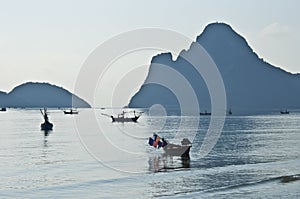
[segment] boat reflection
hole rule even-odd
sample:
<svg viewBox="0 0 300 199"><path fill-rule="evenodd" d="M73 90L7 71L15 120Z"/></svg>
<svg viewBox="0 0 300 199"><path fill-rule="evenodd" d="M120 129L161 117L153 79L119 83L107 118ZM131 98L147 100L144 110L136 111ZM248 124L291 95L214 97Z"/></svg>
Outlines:
<svg viewBox="0 0 300 199"><path fill-rule="evenodd" d="M42 130L44 133L44 134L45 139L48 135L49 137L50 131L51 130Z"/></svg>
<svg viewBox="0 0 300 199"><path fill-rule="evenodd" d="M48 147L48 137L51 132L52 131L46 130L42 130L44 134L44 147Z"/></svg>
<svg viewBox="0 0 300 199"><path fill-rule="evenodd" d="M190 168L190 158L189 156L181 157L175 156L171 156L163 154L164 155L156 155L149 157L148 163L149 165L149 171L154 172L166 172L174 170L182 169L186 168Z"/></svg>

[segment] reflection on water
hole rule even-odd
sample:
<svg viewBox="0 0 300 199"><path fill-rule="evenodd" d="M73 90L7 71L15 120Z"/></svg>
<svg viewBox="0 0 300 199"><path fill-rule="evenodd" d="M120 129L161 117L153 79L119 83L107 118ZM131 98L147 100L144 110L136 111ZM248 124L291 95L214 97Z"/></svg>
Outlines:
<svg viewBox="0 0 300 199"><path fill-rule="evenodd" d="M51 131L47 130L42 130L42 131L44 134L44 147L48 147L48 137Z"/></svg>
<svg viewBox="0 0 300 199"><path fill-rule="evenodd" d="M162 154L163 155L154 155L149 157L148 163L149 167L149 171L154 172L163 172L181 169L186 168L190 168L190 156L186 157L170 156Z"/></svg>
<svg viewBox="0 0 300 199"><path fill-rule="evenodd" d="M50 133L50 131L48 130L43 130L44 134L45 139Z"/></svg>

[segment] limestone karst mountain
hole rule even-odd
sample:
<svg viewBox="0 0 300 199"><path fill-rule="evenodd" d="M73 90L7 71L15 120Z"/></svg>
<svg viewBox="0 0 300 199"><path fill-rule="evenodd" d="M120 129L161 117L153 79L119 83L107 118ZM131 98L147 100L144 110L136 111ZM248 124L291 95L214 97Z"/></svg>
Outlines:
<svg viewBox="0 0 300 199"><path fill-rule="evenodd" d="M236 32L228 25L224 23L213 23L206 26L203 32L198 36L196 40L209 54L214 61L223 79L227 98L227 108L231 108L235 112L251 113L265 111L279 110L283 108L291 109L300 108L300 75L287 72L266 62L255 53L244 38ZM172 74L162 73L154 64L162 64L168 66L177 71L185 77L193 88L197 96L201 110L210 109L210 98L207 87L201 75L196 72L192 65L181 56L184 53L193 53L193 43L189 49L181 52L177 59L173 62L171 53L164 53L153 57L150 66L148 75L145 82L159 82L159 78L167 78L172 79ZM136 94L131 99L129 103L129 107L139 107L148 108L155 104L160 104L167 108L179 108L178 100L175 94L171 92L168 88L155 84L144 84Z"/></svg>
<svg viewBox="0 0 300 199"><path fill-rule="evenodd" d="M47 83L37 83L29 82L18 86L14 88L11 92L7 93L1 92L0 95L0 107L16 107L14 108L22 107L26 108L43 107L69 107L88 108L91 106L82 99L63 88Z"/></svg>

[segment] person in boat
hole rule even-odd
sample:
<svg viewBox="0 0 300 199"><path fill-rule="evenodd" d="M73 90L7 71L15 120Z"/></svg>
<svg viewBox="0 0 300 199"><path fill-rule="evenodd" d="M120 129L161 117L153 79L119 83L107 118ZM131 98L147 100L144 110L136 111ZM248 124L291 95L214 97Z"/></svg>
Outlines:
<svg viewBox="0 0 300 199"><path fill-rule="evenodd" d="M162 147L163 147L167 146L168 142L163 138L162 139Z"/></svg>
<svg viewBox="0 0 300 199"><path fill-rule="evenodd" d="M192 143L188 140L190 139L184 138L181 142L181 143L183 146L186 145L191 145Z"/></svg>

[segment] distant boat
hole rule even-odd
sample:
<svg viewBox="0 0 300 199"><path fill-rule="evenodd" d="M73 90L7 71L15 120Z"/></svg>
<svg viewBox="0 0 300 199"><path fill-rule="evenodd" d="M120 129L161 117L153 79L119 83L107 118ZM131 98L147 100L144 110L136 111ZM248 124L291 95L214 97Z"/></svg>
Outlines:
<svg viewBox="0 0 300 199"><path fill-rule="evenodd" d="M0 111L5 112L6 110L6 108L1 108Z"/></svg>
<svg viewBox="0 0 300 199"><path fill-rule="evenodd" d="M48 109L44 108L44 113L41 108L40 111L42 114L45 121L43 121L45 122L41 124L41 130L46 131L52 130L53 128L53 124L49 122L49 120L47 110Z"/></svg>
<svg viewBox="0 0 300 199"><path fill-rule="evenodd" d="M137 116L136 113L137 112L133 111L133 115L131 116L129 116L129 113L124 111L122 113L117 115L118 116L111 116L113 115L109 116L112 118L112 122L137 122L137 121L142 114L144 112L140 112Z"/></svg>
<svg viewBox="0 0 300 199"><path fill-rule="evenodd" d="M289 110L288 112L287 109L284 111L281 110L280 113L283 114L289 114Z"/></svg>
<svg viewBox="0 0 300 199"><path fill-rule="evenodd" d="M78 114L78 111L76 110L70 109L72 110L66 110L65 109L64 114Z"/></svg>
<svg viewBox="0 0 300 199"><path fill-rule="evenodd" d="M205 112L200 112L200 115L211 115L211 113L206 111L205 109Z"/></svg>
<svg viewBox="0 0 300 199"><path fill-rule="evenodd" d="M230 108L228 111L228 115L232 115L232 112Z"/></svg>

